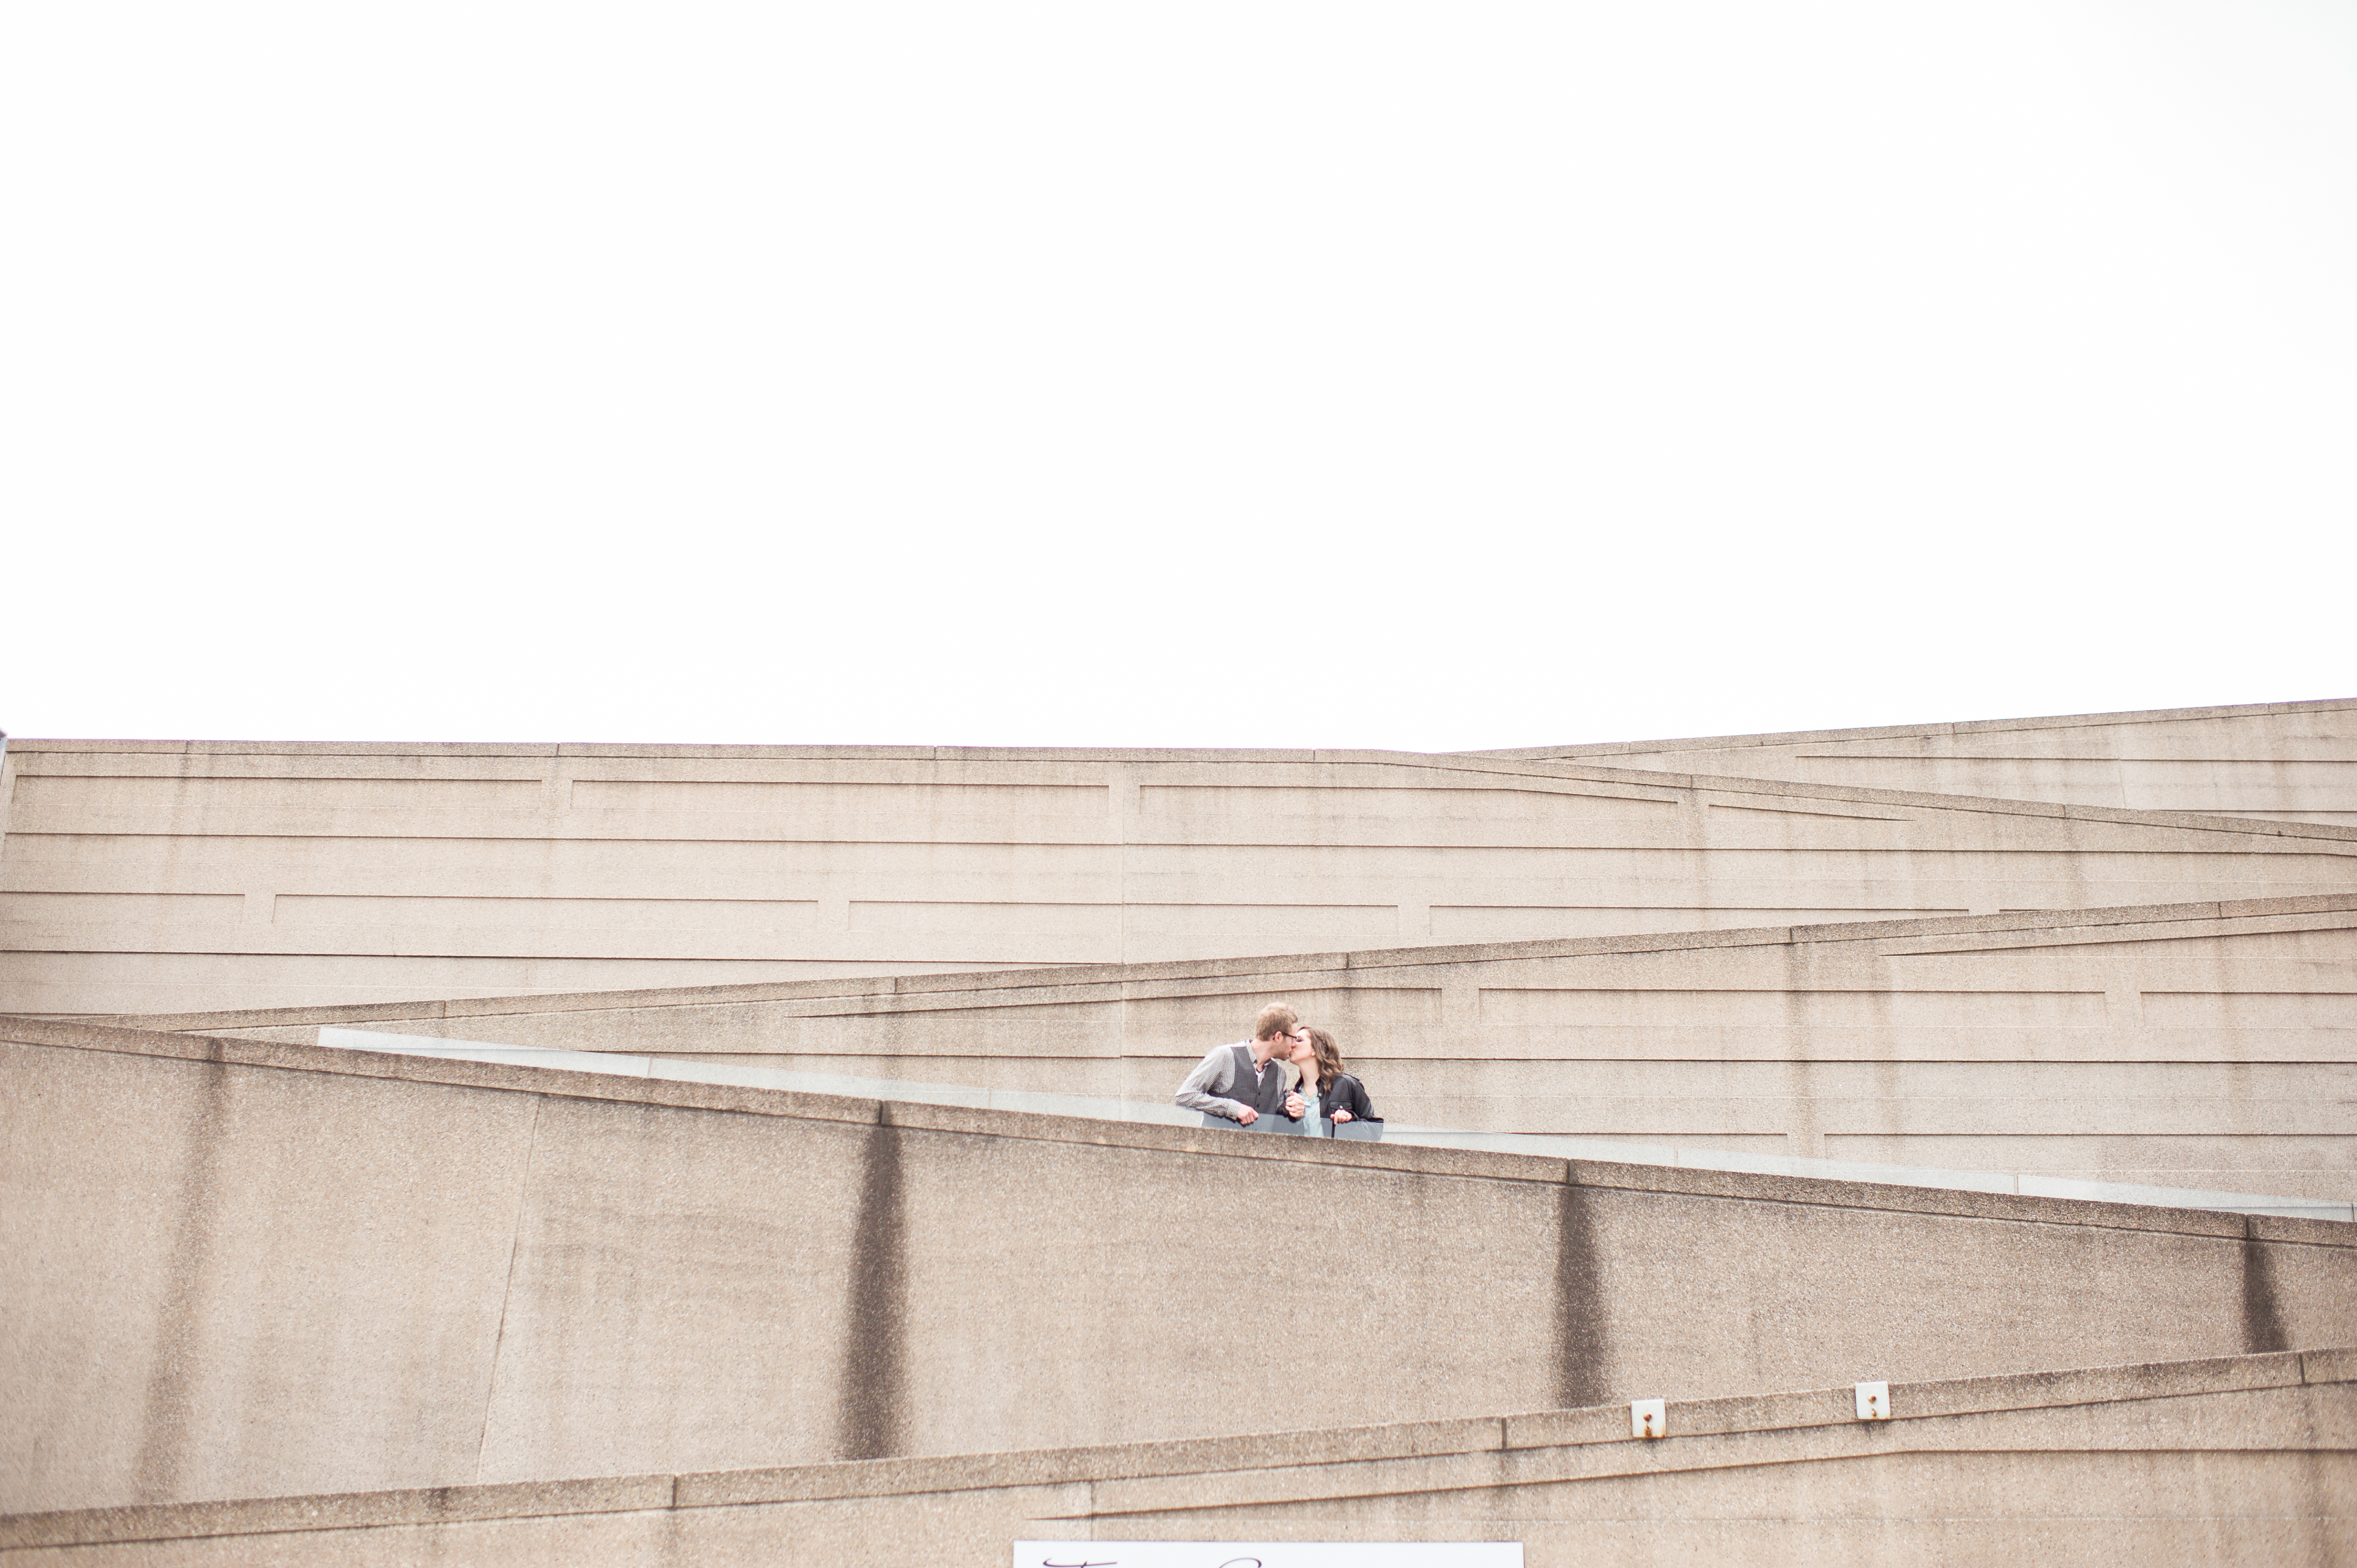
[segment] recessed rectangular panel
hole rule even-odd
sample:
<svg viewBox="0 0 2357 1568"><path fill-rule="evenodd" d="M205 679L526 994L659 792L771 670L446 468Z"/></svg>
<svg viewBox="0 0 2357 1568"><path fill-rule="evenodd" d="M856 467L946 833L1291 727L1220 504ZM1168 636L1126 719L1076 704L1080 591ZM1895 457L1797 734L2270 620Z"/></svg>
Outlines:
<svg viewBox="0 0 2357 1568"><path fill-rule="evenodd" d="M1118 937L1122 925L1122 908L1116 904L1087 904L899 900L855 900L849 906L851 929L856 932L989 933L1019 932L1106 938Z"/></svg>
<svg viewBox="0 0 2357 1568"><path fill-rule="evenodd" d="M734 812L919 821L937 817L1105 816L1109 809L1109 792L1103 785L704 781L583 779L573 784L572 803L577 809L628 811L644 814Z"/></svg>
<svg viewBox="0 0 2357 1568"><path fill-rule="evenodd" d="M1125 931L1138 937L1233 935L1297 940L1311 948L1367 937L1389 945L1398 934L1397 905L1251 904L1132 904L1125 913Z"/></svg>
<svg viewBox="0 0 2357 1568"><path fill-rule="evenodd" d="M1727 929L1848 920L1919 918L1967 913L1963 907L1905 907L1596 906L1497 906L1435 905L1430 908L1430 939L1436 942L1513 941L1700 929Z"/></svg>
<svg viewBox="0 0 2357 1568"><path fill-rule="evenodd" d="M2148 991L2142 993L2143 1022L2150 1028L2312 1028L2357 1029L2357 991L2254 991L2218 993Z"/></svg>
<svg viewBox="0 0 2357 1568"><path fill-rule="evenodd" d="M1121 1004L1113 1001L974 1008L912 1009L896 1014L768 1017L760 1026L732 1031L732 1038L692 1042L706 1051L724 1051L730 1044L757 1048L764 1054L888 1055L909 1058L990 1057L1054 1058L1075 1056L1103 1059L1114 1058L1124 1047ZM1063 1079L1060 1067L1032 1088L1056 1090Z"/></svg>
<svg viewBox="0 0 2357 1568"><path fill-rule="evenodd" d="M2188 1062L2166 1063L1813 1059L1806 1062L1703 1058L1669 1062L1623 1058L1568 1061L1433 1054L1361 1054L1368 1082L1420 1093L1486 1095L1575 1093L1641 1101L1710 1099L1738 1101L1905 1101L1931 1108L1978 1099L2083 1107L2083 1124L2096 1128L2101 1115L2125 1101L2230 1108L2243 1102L2303 1098L2331 1101L2357 1097L2357 1069L2341 1064ZM1887 1127L1846 1128L1824 1122L1825 1132L1888 1132Z"/></svg>
<svg viewBox="0 0 2357 1568"><path fill-rule="evenodd" d="M0 923L57 927L105 923L132 927L194 921L242 921L246 902L242 893L199 894L26 891L0 893Z"/></svg>
<svg viewBox="0 0 2357 1568"><path fill-rule="evenodd" d="M540 810L546 804L546 789L538 779L103 777L19 774L11 797L9 832L72 832L88 829L94 818L130 815L168 821L182 814L228 811L357 810L405 812Z"/></svg>
<svg viewBox="0 0 2357 1568"><path fill-rule="evenodd" d="M818 907L813 900L429 897L281 894L275 900L274 924L284 927L344 926L477 926L522 930L557 929L602 930L705 929L738 931L809 929Z"/></svg>
<svg viewBox="0 0 2357 1568"><path fill-rule="evenodd" d="M1480 993L1481 1022L1491 1027L1560 1026L1566 1025L1660 1025L1672 1022L1734 1026L2087 1026L2105 1024L2105 997L2102 992L1945 991L1594 990L1484 987Z"/></svg>
<svg viewBox="0 0 2357 1568"><path fill-rule="evenodd" d="M18 964L0 968L0 1012L81 1015L177 1012L246 1007L335 1006L438 999L791 981L862 974L937 972L963 966L948 963L820 963L789 961L433 958L253 954L239 956L233 966L211 952L50 952L36 966Z"/></svg>
<svg viewBox="0 0 2357 1568"><path fill-rule="evenodd" d="M2230 1167L2295 1170L2332 1168L2357 1173L2357 1133L2265 1135L2248 1133L2108 1134L2093 1130L2056 1134L1826 1133L1827 1157L1975 1169L2062 1170Z"/></svg>
<svg viewBox="0 0 2357 1568"><path fill-rule="evenodd" d="M1279 983L1266 988L1227 994L1133 998L1125 1003L1125 1049L1133 1053L1151 1052L1158 1046L1200 1053L1214 1045L1245 1039L1259 1011L1265 1004L1282 1002L1293 1005L1304 1021L1330 1029L1345 1051L1383 1047L1384 1042L1437 1033L1440 1022L1440 993L1436 989L1287 987Z"/></svg>
<svg viewBox="0 0 2357 1568"><path fill-rule="evenodd" d="M22 834L10 832L0 865L0 885L56 890L210 892L224 886L291 892L458 897L768 898L796 894L813 878L857 876L855 891L865 897L985 901L1006 898L1011 886L1041 902L1119 901L1119 847L1097 843L870 843L496 838L123 834L112 838Z"/></svg>
<svg viewBox="0 0 2357 1568"><path fill-rule="evenodd" d="M2264 810L2238 805L2232 813L2235 816L2278 822L2301 822L2344 827L2357 827L2357 810L2324 810L2308 811Z"/></svg>
<svg viewBox="0 0 2357 1568"><path fill-rule="evenodd" d="M1141 811L1153 816L1198 819L1268 818L1435 822L1526 822L1654 820L1674 812L1676 800L1611 793L1466 787L1448 789L1371 787L1191 786L1145 785L1139 790Z"/></svg>

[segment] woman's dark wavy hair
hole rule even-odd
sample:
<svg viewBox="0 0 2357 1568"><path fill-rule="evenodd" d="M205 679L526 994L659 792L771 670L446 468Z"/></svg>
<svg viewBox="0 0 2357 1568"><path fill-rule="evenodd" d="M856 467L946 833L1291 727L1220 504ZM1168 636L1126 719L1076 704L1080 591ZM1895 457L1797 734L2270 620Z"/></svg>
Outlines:
<svg viewBox="0 0 2357 1568"><path fill-rule="evenodd" d="M1314 1055L1318 1063L1321 1088L1331 1084L1347 1071L1342 1056L1333 1036L1322 1028L1310 1026L1308 1031Z"/></svg>

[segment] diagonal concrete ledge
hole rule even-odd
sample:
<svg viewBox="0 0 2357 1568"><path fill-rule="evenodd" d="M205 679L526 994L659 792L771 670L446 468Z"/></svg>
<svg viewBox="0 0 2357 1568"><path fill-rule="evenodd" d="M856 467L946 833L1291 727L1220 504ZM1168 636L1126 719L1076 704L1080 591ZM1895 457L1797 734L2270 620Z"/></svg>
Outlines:
<svg viewBox="0 0 2357 1568"><path fill-rule="evenodd" d="M74 1022L0 1018L0 1040L62 1048L352 1078L511 1091L566 1100L656 1106L1006 1138L1036 1143L1175 1152L1235 1160L1269 1161L1815 1207L2033 1222L2167 1234L2279 1240L2357 1250L2357 1223L2060 1197L1402 1144L1247 1137L1222 1131L630 1076L137 1029Z"/></svg>
<svg viewBox="0 0 2357 1568"><path fill-rule="evenodd" d="M1407 1124L1394 1119L1381 1130L1381 1141L1394 1145L1470 1149L1599 1162L1666 1165L1913 1187L2020 1193L2080 1199L2347 1221L2357 1220L2357 1205L2346 1200L2055 1178L2033 1173L1743 1155L1712 1147L1540 1134L1482 1133ZM317 1044L336 1048L623 1076L735 1085L906 1103L947 1105L1163 1126L1199 1127L1202 1120L1164 1101L1125 1100L896 1079L793 1071L612 1050L576 1050L321 1026Z"/></svg>
<svg viewBox="0 0 2357 1568"><path fill-rule="evenodd" d="M0 1552L87 1547L646 1512L672 1512L1084 1484L1090 1518L1365 1495L1371 1483L1404 1490L1401 1461L1427 1466L1415 1484L1538 1484L1548 1480L1795 1463L1839 1455L1952 1451L1975 1442L1970 1430L1942 1432L1976 1417L2025 1416L2286 1390L2344 1390L2357 1379L2357 1348L2336 1348L1964 1379L1892 1382L1888 1422L1859 1423L1847 1388L1668 1402L1666 1440L1632 1440L1625 1403L1480 1418L955 1456L21 1514L0 1519ZM2018 1423L2004 1446L2023 1450L2089 1444L2083 1431L2040 1434ZM2114 1433L2093 1444L2132 1450L2175 1437ZM2301 1448L2302 1434L2287 1433L2279 1446Z"/></svg>
<svg viewBox="0 0 2357 1568"><path fill-rule="evenodd" d="M1430 945L1227 959L981 970L708 986L584 992L324 1006L111 1015L86 1022L145 1030L208 1032L317 1025L339 1025L809 999L958 996L1012 991L1039 991L1047 998L1081 999L1093 989L1138 983L1247 977L1279 985L1298 978L1455 963L1983 936L2012 937L2025 940L2086 930L2124 937L2137 929L2357 912L2357 890L2294 897L2162 904L1799 926L1779 926L1528 941Z"/></svg>
<svg viewBox="0 0 2357 1568"><path fill-rule="evenodd" d="M1512 748L1466 754L1522 762L1564 762L1709 775L1770 776L1796 780L2151 811L2233 815L2252 820L2357 825L2357 701L2113 714Z"/></svg>
<svg viewBox="0 0 2357 1568"><path fill-rule="evenodd" d="M1483 750L1458 755L1509 758L1539 758L1701 749L1727 749L1840 741L1939 737L2101 725L2121 725L2306 714L2339 713L2357 710L2357 699L2320 699L2303 702L2115 712L1717 736L1699 736Z"/></svg>
<svg viewBox="0 0 2357 1568"><path fill-rule="evenodd" d="M1649 788L1683 792L1804 800L2212 832L2332 842L2357 840L2357 827L2320 822L2033 800L2016 798L1885 789L1741 776L1631 768L1544 758L1496 759L1468 755L1427 764L1436 769L1488 777L1523 777Z"/></svg>
<svg viewBox="0 0 2357 1568"><path fill-rule="evenodd" d="M1404 1127L1618 1145L1609 1150L1548 1144L1545 1153L1915 1182L1904 1170L1957 1173L1943 1183L2012 1189L2170 1203L2169 1190L2220 1195L2216 1207L2343 1212L2357 1195L2357 1144L2331 1110L2357 1089L2357 995L2342 977L2357 947L2357 891L2295 897L1235 958L127 1017L120 1025L314 1044L327 1028L648 1059L668 1077L743 1069L786 1088L1100 1114L1060 1099L1158 1105L1206 1045L1229 1038L1265 1000L1284 997L1336 1031L1385 1116ZM789 1079L802 1076L908 1082L905 1092ZM970 1095L927 1094L924 1083L974 1086Z"/></svg>
<svg viewBox="0 0 2357 1568"><path fill-rule="evenodd" d="M1418 753L1378 749L1272 748L1006 747L916 746L706 746L566 742L317 742L10 737L14 748L58 752L113 752L187 756L404 756L506 757L597 757L814 758L872 757L910 760L1034 758L1062 760L1327 760L1364 758L1513 758L1805 743L1841 739L1875 739L1957 736L2013 731L2336 712L2357 709L2357 697L1931 723L1813 731L1632 740L1448 753Z"/></svg>

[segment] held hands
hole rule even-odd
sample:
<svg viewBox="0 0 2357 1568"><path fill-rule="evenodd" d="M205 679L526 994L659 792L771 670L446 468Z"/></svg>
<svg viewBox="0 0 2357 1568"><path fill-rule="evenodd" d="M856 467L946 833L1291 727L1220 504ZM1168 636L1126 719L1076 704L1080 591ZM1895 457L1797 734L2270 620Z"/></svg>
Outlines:
<svg viewBox="0 0 2357 1568"><path fill-rule="evenodd" d="M1304 1115L1306 1108L1305 1103L1297 1093L1288 1093L1285 1101L1285 1113L1290 1119L1298 1120Z"/></svg>

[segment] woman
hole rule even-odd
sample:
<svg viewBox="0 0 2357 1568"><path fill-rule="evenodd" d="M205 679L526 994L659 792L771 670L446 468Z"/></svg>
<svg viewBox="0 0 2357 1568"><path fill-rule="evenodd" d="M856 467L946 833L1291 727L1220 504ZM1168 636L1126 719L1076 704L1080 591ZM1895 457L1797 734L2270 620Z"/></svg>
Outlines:
<svg viewBox="0 0 2357 1568"><path fill-rule="evenodd" d="M1287 1061L1300 1074L1297 1091L1304 1102L1304 1133L1315 1136L1335 1136L1335 1126L1358 1121L1380 1123L1361 1080L1347 1072L1337 1043L1328 1031L1312 1026L1292 1032L1293 1048Z"/></svg>

